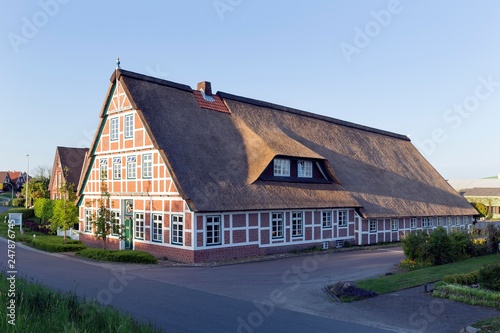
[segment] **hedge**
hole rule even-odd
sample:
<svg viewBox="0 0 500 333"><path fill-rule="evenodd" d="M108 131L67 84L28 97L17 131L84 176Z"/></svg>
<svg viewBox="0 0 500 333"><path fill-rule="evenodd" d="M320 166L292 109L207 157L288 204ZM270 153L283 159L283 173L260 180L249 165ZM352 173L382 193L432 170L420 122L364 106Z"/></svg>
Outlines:
<svg viewBox="0 0 500 333"><path fill-rule="evenodd" d="M156 264L157 260L154 256L149 253L141 251L129 250L107 250L92 248L87 248L76 253L77 256L103 261L122 262L135 263Z"/></svg>

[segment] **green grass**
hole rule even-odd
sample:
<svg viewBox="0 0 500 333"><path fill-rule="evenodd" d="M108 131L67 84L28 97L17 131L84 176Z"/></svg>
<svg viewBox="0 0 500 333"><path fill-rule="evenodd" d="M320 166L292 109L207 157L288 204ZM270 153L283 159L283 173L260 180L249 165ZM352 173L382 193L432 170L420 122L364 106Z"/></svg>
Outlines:
<svg viewBox="0 0 500 333"><path fill-rule="evenodd" d="M102 261L123 262L136 263L153 264L157 264L157 259L152 255L148 253L143 251L129 250L108 250L92 248L89 248L76 252L77 256L93 259Z"/></svg>
<svg viewBox="0 0 500 333"><path fill-rule="evenodd" d="M471 288L465 285L449 284L442 282L437 285L432 294L434 297L446 298L455 301L471 305L477 305L495 308L500 310L500 293L486 289L478 288Z"/></svg>
<svg viewBox="0 0 500 333"><path fill-rule="evenodd" d="M378 294L382 294L435 282L443 279L444 276L450 274L465 273L480 269L484 265L497 262L500 260L500 254L494 254L490 255L477 257L449 264L424 268L413 271L371 279L359 281L356 283L358 287L377 292Z"/></svg>
<svg viewBox="0 0 500 333"><path fill-rule="evenodd" d="M118 311L110 307L104 307L93 301L86 301L79 298L73 293L67 294L52 291L38 284L26 282L23 278L15 278L15 292L10 293L11 285L4 275L0 273L0 290L5 292L0 292L0 315L2 319L0 323L0 332L30 332L45 333L62 332L81 333L96 332L113 333L117 332L152 333L163 332L151 324L138 323L131 316ZM13 318L8 316L11 310L6 309L12 298L15 300L15 320L10 323L15 323L15 326L8 323Z"/></svg>
<svg viewBox="0 0 500 333"><path fill-rule="evenodd" d="M500 316L496 317L495 317L482 320L477 322L472 325L473 327L481 329L481 332L487 333L489 332L491 333L500 332Z"/></svg>

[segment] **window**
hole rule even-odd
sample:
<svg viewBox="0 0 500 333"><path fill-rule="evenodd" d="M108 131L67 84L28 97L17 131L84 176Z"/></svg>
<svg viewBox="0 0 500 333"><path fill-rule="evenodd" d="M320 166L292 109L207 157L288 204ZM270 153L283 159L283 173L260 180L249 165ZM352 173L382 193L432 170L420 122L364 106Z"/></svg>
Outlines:
<svg viewBox="0 0 500 333"><path fill-rule="evenodd" d="M338 212L338 223L339 227L343 227L347 226L347 210L341 210L339 211Z"/></svg>
<svg viewBox="0 0 500 333"><path fill-rule="evenodd" d="M283 213L272 213L271 216L272 234L272 238L283 238L283 223L284 225L283 217Z"/></svg>
<svg viewBox="0 0 500 333"><path fill-rule="evenodd" d="M132 114L130 114L125 116L125 138L131 138L133 137L134 125L134 115Z"/></svg>
<svg viewBox="0 0 500 333"><path fill-rule="evenodd" d="M426 217L425 216L422 220L422 227L424 228L428 228L429 226L429 219Z"/></svg>
<svg viewBox="0 0 500 333"><path fill-rule="evenodd" d="M143 154L142 167L142 174L143 178L152 178L152 154L145 154L144 156Z"/></svg>
<svg viewBox="0 0 500 333"><path fill-rule="evenodd" d="M410 228L415 229L417 224L417 219L415 218L411 218L410 221Z"/></svg>
<svg viewBox="0 0 500 333"><path fill-rule="evenodd" d="M117 117L110 119L110 139L113 141L118 140L119 123L119 119Z"/></svg>
<svg viewBox="0 0 500 333"><path fill-rule="evenodd" d="M92 232L92 211L89 209L85 209L84 216L84 231L87 232Z"/></svg>
<svg viewBox="0 0 500 333"><path fill-rule="evenodd" d="M162 230L163 226L163 216L159 214L153 214L153 226L152 231L153 235L152 236L152 240L158 242L162 242L163 240L163 236L162 238L163 232Z"/></svg>
<svg viewBox="0 0 500 333"><path fill-rule="evenodd" d="M461 223L461 218L460 217L456 217L456 225L460 225Z"/></svg>
<svg viewBox="0 0 500 333"><path fill-rule="evenodd" d="M312 162L310 161L298 161L297 163L297 167L298 177L308 178L312 178Z"/></svg>
<svg viewBox="0 0 500 333"><path fill-rule="evenodd" d="M395 218L394 217L391 221L391 230L393 231L397 231L399 228L399 219Z"/></svg>
<svg viewBox="0 0 500 333"><path fill-rule="evenodd" d="M207 216L206 219L206 244L209 245L214 245L221 244L221 217L219 216Z"/></svg>
<svg viewBox="0 0 500 333"><path fill-rule="evenodd" d="M107 179L108 167L107 163L107 159L100 159L100 174L101 180L105 180Z"/></svg>
<svg viewBox="0 0 500 333"><path fill-rule="evenodd" d="M112 211L111 214L111 233L113 236L117 236L119 234L120 226L120 212L118 211Z"/></svg>
<svg viewBox="0 0 500 333"><path fill-rule="evenodd" d="M452 218L451 217L447 217L447 225L450 226L452 225Z"/></svg>
<svg viewBox="0 0 500 333"><path fill-rule="evenodd" d="M443 218L442 217L438 217L437 220L438 226L443 226Z"/></svg>
<svg viewBox="0 0 500 333"><path fill-rule="evenodd" d="M323 211L322 214L322 223L323 227L331 227L332 225L332 211Z"/></svg>
<svg viewBox="0 0 500 333"><path fill-rule="evenodd" d="M128 156L127 159L127 179L135 179L136 177L136 168L137 170L136 156Z"/></svg>
<svg viewBox="0 0 500 333"><path fill-rule="evenodd" d="M144 213L135 213L135 238L140 239L144 239Z"/></svg>
<svg viewBox="0 0 500 333"><path fill-rule="evenodd" d="M274 158L274 176L290 177L290 160L286 159L280 159L276 158L275 160Z"/></svg>
<svg viewBox="0 0 500 333"><path fill-rule="evenodd" d="M183 216L181 215L172 215L171 222L172 243L173 244L183 245Z"/></svg>
<svg viewBox="0 0 500 333"><path fill-rule="evenodd" d="M370 219L369 222L369 232L372 233L377 232L377 228L378 222L376 219Z"/></svg>
<svg viewBox="0 0 500 333"><path fill-rule="evenodd" d="M434 226L433 219L434 218L430 217L428 219L428 227L431 228Z"/></svg>
<svg viewBox="0 0 500 333"><path fill-rule="evenodd" d="M302 212L292 212L292 236L297 237L302 236L303 232L303 225Z"/></svg>
<svg viewBox="0 0 500 333"><path fill-rule="evenodd" d="M113 158L113 179L117 180L121 179L121 158L117 157L119 158Z"/></svg>

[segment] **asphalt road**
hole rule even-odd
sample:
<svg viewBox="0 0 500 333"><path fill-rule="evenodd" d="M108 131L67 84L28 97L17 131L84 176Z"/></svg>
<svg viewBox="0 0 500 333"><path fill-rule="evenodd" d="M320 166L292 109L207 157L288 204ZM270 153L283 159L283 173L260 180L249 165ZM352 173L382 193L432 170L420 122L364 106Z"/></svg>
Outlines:
<svg viewBox="0 0 500 333"><path fill-rule="evenodd" d="M74 291L80 296L84 296L126 311L143 321L150 321L170 332L371 332L389 332L380 327L389 328L374 322L355 323L316 314L317 310L331 304L321 290L321 285L329 281L360 277L384 271L403 256L398 250L364 251L300 257L244 264L213 267L177 267L130 264L108 264L89 261L60 254L49 254L17 244L16 261L18 276L42 283L52 288L64 291ZM6 271L6 242L2 239L0 243L0 254L2 270Z"/></svg>

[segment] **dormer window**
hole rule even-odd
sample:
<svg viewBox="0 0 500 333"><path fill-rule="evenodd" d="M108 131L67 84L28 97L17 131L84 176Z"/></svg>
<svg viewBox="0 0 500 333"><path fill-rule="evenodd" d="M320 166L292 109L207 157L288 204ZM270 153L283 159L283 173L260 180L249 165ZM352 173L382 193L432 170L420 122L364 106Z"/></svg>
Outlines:
<svg viewBox="0 0 500 333"><path fill-rule="evenodd" d="M313 174L312 169L313 171L312 162L310 161L304 161L302 160L297 162L297 176L303 178L312 178Z"/></svg>
<svg viewBox="0 0 500 333"><path fill-rule="evenodd" d="M285 177L289 177L290 175L290 160L286 159L275 158L274 161L274 176Z"/></svg>

